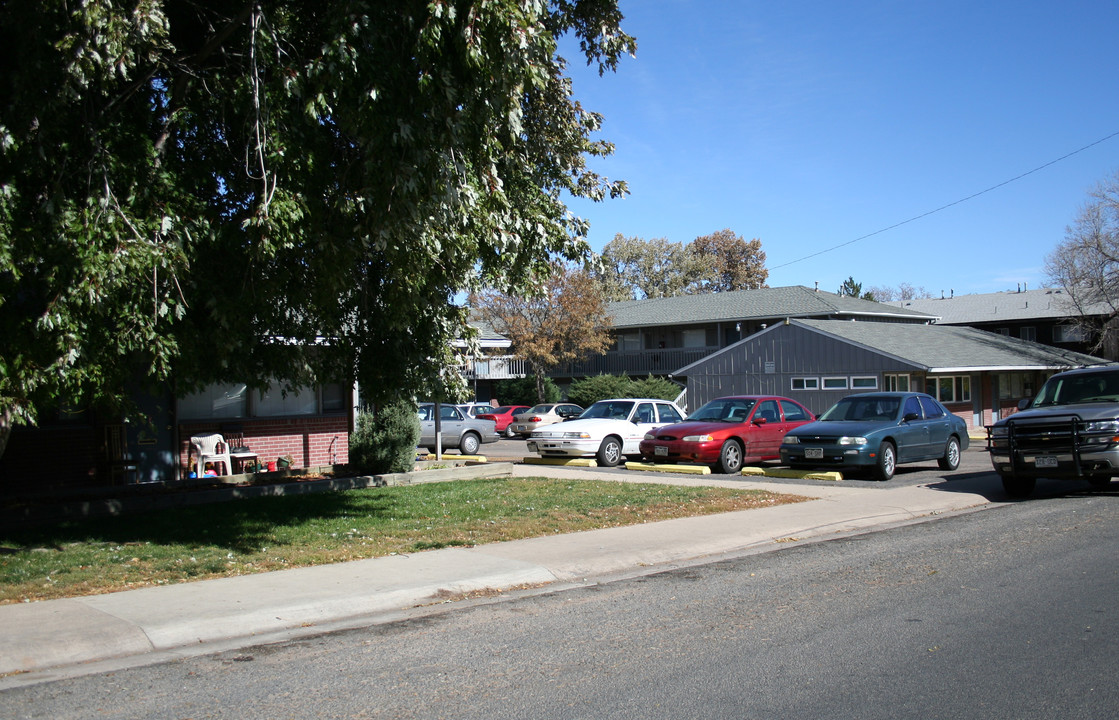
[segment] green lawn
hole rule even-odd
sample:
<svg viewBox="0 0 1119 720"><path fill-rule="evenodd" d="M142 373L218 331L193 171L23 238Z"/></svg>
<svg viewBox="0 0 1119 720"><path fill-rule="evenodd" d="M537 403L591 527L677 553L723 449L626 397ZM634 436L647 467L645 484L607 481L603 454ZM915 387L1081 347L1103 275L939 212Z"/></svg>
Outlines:
<svg viewBox="0 0 1119 720"><path fill-rule="evenodd" d="M113 518L105 518L17 532L0 532L0 604L109 592L125 589L405 553L450 546L465 546L798 502L806 498L747 489L530 478L504 478L471 480L245 500Z"/></svg>

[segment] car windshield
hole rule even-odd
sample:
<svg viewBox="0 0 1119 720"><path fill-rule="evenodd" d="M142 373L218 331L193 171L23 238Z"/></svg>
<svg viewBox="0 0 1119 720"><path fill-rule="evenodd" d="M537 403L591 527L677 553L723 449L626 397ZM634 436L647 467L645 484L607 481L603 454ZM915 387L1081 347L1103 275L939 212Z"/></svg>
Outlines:
<svg viewBox="0 0 1119 720"><path fill-rule="evenodd" d="M1108 372L1081 374L1062 377L1058 376L1049 379L1044 385L1033 403L1034 407L1046 405L1060 405L1093 402L1112 402L1119 401L1119 374L1113 370Z"/></svg>
<svg viewBox="0 0 1119 720"><path fill-rule="evenodd" d="M896 397L856 397L842 399L820 417L820 421L891 421L896 419L900 406L900 399Z"/></svg>
<svg viewBox="0 0 1119 720"><path fill-rule="evenodd" d="M757 401L753 399L742 399L729 398L714 400L702 406L692 414L688 416L688 421L705 421L734 423L739 422L745 422Z"/></svg>
<svg viewBox="0 0 1119 720"><path fill-rule="evenodd" d="M600 401L593 404L585 411L580 415L580 419L595 418L603 418L624 420L628 418L634 405L633 401Z"/></svg>

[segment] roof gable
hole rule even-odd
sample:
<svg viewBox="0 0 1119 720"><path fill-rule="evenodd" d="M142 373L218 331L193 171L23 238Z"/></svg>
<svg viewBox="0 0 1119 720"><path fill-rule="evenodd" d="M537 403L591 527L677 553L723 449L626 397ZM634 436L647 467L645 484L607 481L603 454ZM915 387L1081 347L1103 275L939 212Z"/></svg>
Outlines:
<svg viewBox="0 0 1119 720"><path fill-rule="evenodd" d="M1100 358L1064 349L964 326L895 324L817 320L798 320L797 324L924 367L927 371L1014 369L1051 369L1108 362Z"/></svg>

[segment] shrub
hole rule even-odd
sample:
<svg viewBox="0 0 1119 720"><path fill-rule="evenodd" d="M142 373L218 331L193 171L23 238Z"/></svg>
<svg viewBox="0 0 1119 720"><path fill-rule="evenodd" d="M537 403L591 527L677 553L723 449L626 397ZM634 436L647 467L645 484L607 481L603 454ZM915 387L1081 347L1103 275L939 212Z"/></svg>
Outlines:
<svg viewBox="0 0 1119 720"><path fill-rule="evenodd" d="M524 405L535 406L539 401L537 396L536 381L535 376L528 376L523 378L501 380L494 382L494 393L503 405ZM559 388L551 378L544 378L545 402L558 402L563 398Z"/></svg>
<svg viewBox="0 0 1119 720"><path fill-rule="evenodd" d="M600 374L600 375L584 378L573 382L568 393L569 400L584 407L588 407L598 400L631 396L632 381L627 376Z"/></svg>
<svg viewBox="0 0 1119 720"><path fill-rule="evenodd" d="M634 380L626 376L602 374L573 382L568 395L571 401L586 407L597 401L610 398L622 398L627 397L675 400L682 390L680 386L664 378L651 375L646 378Z"/></svg>
<svg viewBox="0 0 1119 720"><path fill-rule="evenodd" d="M352 468L360 472L371 474L380 474L410 471L414 468L417 444L420 438L420 423L414 404L403 399L378 407L376 414L364 411L357 415L354 431L349 436L349 463Z"/></svg>
<svg viewBox="0 0 1119 720"><path fill-rule="evenodd" d="M641 397L662 399L673 401L684 389L666 378L653 376L651 373L647 378L632 381L631 392L631 397Z"/></svg>

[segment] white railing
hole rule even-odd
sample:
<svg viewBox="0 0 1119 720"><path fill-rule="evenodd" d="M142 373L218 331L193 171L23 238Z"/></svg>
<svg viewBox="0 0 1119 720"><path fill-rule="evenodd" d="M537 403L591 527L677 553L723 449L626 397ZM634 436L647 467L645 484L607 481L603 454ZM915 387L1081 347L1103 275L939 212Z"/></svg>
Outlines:
<svg viewBox="0 0 1119 720"><path fill-rule="evenodd" d="M474 358L472 363L468 362L465 372L467 379L505 379L525 377L525 360L509 356L492 356L480 358Z"/></svg>

